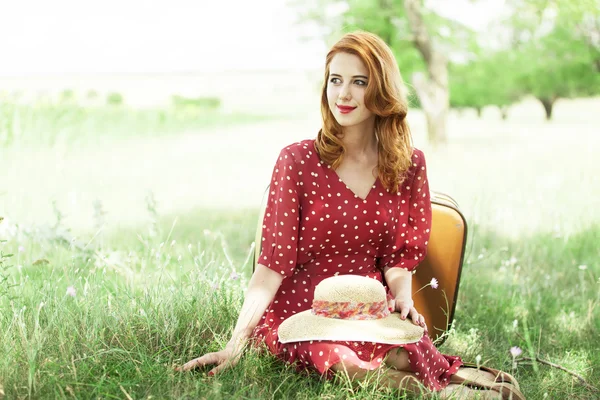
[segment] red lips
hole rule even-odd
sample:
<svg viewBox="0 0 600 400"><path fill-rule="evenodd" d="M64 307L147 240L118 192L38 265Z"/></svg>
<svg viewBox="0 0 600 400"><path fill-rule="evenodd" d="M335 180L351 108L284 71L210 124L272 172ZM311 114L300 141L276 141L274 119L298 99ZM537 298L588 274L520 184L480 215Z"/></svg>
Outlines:
<svg viewBox="0 0 600 400"><path fill-rule="evenodd" d="M342 114L343 113L348 113L354 110L356 107L347 106L337 105L336 105Z"/></svg>

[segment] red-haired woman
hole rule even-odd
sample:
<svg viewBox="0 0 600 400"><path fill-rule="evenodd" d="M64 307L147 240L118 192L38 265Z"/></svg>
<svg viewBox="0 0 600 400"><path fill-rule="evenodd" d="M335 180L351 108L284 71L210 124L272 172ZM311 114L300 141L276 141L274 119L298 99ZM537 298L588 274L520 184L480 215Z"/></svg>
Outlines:
<svg viewBox="0 0 600 400"><path fill-rule="evenodd" d="M230 341L224 350L191 360L180 369L185 370L210 364L218 364L209 374L217 373L237 361L246 342L250 339L264 343L269 350L284 360L329 376L342 370L354 379L363 379L369 371L377 370L386 377L379 382L413 391L426 388L444 395L459 394L465 398L474 395L496 398L501 391L504 397L523 398L511 376L502 374L503 379L513 383L493 383L499 378L488 372L462 368L461 358L439 354L426 333L419 342L404 345L345 341L309 341L282 343L276 332L282 321L299 312L310 309L315 287L325 278L342 274L355 274L385 281L395 309L402 319L409 317L415 325L425 326L425 320L414 307L411 295L411 272L425 257L431 223L431 207L424 154L412 146L410 130L407 124L407 96L397 63L389 47L378 36L365 32L353 32L342 37L328 52L321 101L323 125L316 138L292 144L282 149L274 168L263 226L262 249L257 267L250 281L240 315ZM473 382L477 379L486 390L477 390Z"/></svg>

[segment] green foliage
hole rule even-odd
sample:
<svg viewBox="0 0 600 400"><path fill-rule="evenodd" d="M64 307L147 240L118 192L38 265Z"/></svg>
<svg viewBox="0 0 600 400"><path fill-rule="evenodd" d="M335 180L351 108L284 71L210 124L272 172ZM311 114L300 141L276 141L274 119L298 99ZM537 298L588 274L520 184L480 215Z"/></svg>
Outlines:
<svg viewBox="0 0 600 400"><path fill-rule="evenodd" d="M217 110L221 107L221 100L217 97L202 97L192 98L180 96L171 96L171 102L175 111L179 113L183 113L196 114L204 112L213 112Z"/></svg>
<svg viewBox="0 0 600 400"><path fill-rule="evenodd" d="M178 95L174 95L172 98L172 103L175 108L183 109L190 108L188 109L207 110L215 110L221 107L221 100L217 97L206 97L190 98Z"/></svg>
<svg viewBox="0 0 600 400"><path fill-rule="evenodd" d="M205 375L207 370L188 374L175 373L171 368L208 351L219 350L229 338L249 278L251 245L257 224L257 210L203 209L160 216L161 202L172 202L164 192L137 204L144 212L139 226L122 228L120 215L133 210L109 208L104 241L94 231L77 233L77 238L88 250L69 245L73 239L54 230L25 229L4 235L8 242L0 245L4 253L14 253L7 270L13 304L5 296L0 303L0 376L7 398L125 398L124 391L133 398L210 398L385 399L402 398L402 394L390 389L378 389L373 381L352 386L343 379L323 381L318 376L299 374L267 353L248 352L240 365L213 379ZM515 373L528 399L561 399L598 397L565 372L547 366L519 363L513 372L509 347L516 346L578 373L595 386L600 380L600 350L597 339L600 329L597 311L600 306L599 254L600 228L594 201L598 192L593 173L598 142L589 123L578 121L548 127L527 118L521 125L510 122L495 132L495 120L482 124L469 120L455 126L457 135L450 148L427 153L432 181L445 182L462 206L466 216L503 230L512 238L469 221L469 238L455 318L455 328L440 351L473 362L479 355L483 364ZM574 128L579 131L572 150L578 155L568 168L556 160L564 156L565 130ZM68 191L73 174L68 171L47 184L58 192ZM12 196L18 200L38 197L28 208L42 208L48 201L41 191ZM201 165L182 164L155 179L179 179L176 170L204 170ZM110 197L131 196L115 183L101 198L111 204ZM8 148L20 157L46 162L42 151L28 152ZM159 151L146 150L141 158L159 157L165 146L161 144ZM106 166L105 176L117 176L123 168ZM573 190L555 190L575 181L581 183ZM97 165L110 164L110 152L105 159L94 159ZM70 221L56 209L56 221ZM26 182L31 173L24 173L15 182ZM90 152L78 148L78 156L85 158ZM518 233L526 226L528 232L543 226L540 232ZM201 182L199 192L211 194ZM17 171L30 164L16 164ZM474 175L473 164L481 167ZM179 210L193 208L186 203ZM95 213L102 220L102 208Z"/></svg>
<svg viewBox="0 0 600 400"><path fill-rule="evenodd" d="M600 71L596 70L591 49L580 39L574 37L572 33L560 27L556 27L553 31L539 40L526 43L520 49L519 81L525 91L539 98L566 98L592 96L600 93Z"/></svg>
<svg viewBox="0 0 600 400"><path fill-rule="evenodd" d="M507 51L488 54L466 64L450 64L449 68L450 80L450 102L452 108L473 108L480 109L489 105L494 105L500 107L507 106L515 102L524 94L524 90L519 84L515 65L514 54Z"/></svg>
<svg viewBox="0 0 600 400"><path fill-rule="evenodd" d="M600 93L600 43L598 39L600 32L600 4L595 0L573 2L564 0L549 1L533 0L514 0L510 2L514 10L511 20L513 32L513 46L517 59L518 81L523 91L536 97L544 103L550 119L552 103L558 98L593 96Z"/></svg>
<svg viewBox="0 0 600 400"><path fill-rule="evenodd" d="M8 271L11 266L6 264L7 260L13 255L11 254L4 254L0 249L0 299L3 297L8 295L11 286L9 282L9 276ZM7 241L4 240L0 240L0 245ZM1 218L0 221L1 224Z"/></svg>
<svg viewBox="0 0 600 400"><path fill-rule="evenodd" d="M32 104L21 104L9 102L0 102L0 147L15 145L42 146L50 146L60 143L68 144L102 140L110 138L129 138L137 136L144 137L179 133L194 129L201 130L217 125L261 121L273 117L240 113L223 114L213 109L198 109L194 106L191 112L187 112L187 108L172 108L130 109L125 107L105 106L85 106L73 103L38 101ZM215 105L215 100L211 100L211 104Z"/></svg>
<svg viewBox="0 0 600 400"><path fill-rule="evenodd" d="M3 304L2 301L5 297L11 299L13 298L10 294L11 287L16 285L10 283L10 269L13 265L7 265L8 259L14 256L11 254L5 254L2 248L0 248L0 308ZM0 237L0 247L2 246L7 242ZM4 222L4 217L0 216L0 225Z"/></svg>
<svg viewBox="0 0 600 400"><path fill-rule="evenodd" d="M482 49L477 43L477 34L458 22L442 17L432 9L423 8L424 20L436 48L451 58L449 81L452 107L472 107L480 109L488 105L506 107L527 94L552 102L559 97L593 96L600 93L600 7L596 0L574 2L567 0L512 0L507 3L514 11L503 30L510 32L512 39L507 47L497 50ZM380 36L390 45L399 64L401 73L409 85L413 74L426 68L420 53L414 47L402 0L320 0L311 2L292 3L302 14L300 21L327 27L322 32L327 32L326 41L330 44L344 33L358 29L370 31ZM331 12L332 8L343 10L334 16Z"/></svg>
<svg viewBox="0 0 600 400"><path fill-rule="evenodd" d="M207 368L195 373L177 373L172 368L192 358L223 347L235 323L249 275L248 253L256 225L257 211L247 212L200 210L190 214L174 228L170 217L158 218L159 228L122 230L109 238L104 246L90 240L94 255L77 258L78 249L48 246L32 238L22 243L29 251L21 256L22 273L11 275L16 296L0 315L0 374L6 398L54 398L58 397L97 398L208 398L389 399L403 396L395 389L378 388L375 378L354 386L341 376L329 382L313 374L300 374L271 355L249 349L238 365L213 378L206 376ZM517 364L514 370L509 350L512 345L522 347L525 356L537 355L584 376L593 385L600 380L599 372L592 367L600 362L597 340L600 322L592 312L600 303L598 295L598 269L594 263L599 257L600 226L593 226L569 238L543 233L512 240L472 224L453 330L440 350L446 354L457 354L470 363L480 355L482 364L514 373L528 398L590 398L597 394L572 379L568 373L542 365ZM49 263L35 265L33 256L44 249ZM241 276L231 280L231 265ZM152 218L158 216L148 207ZM12 240L6 246L17 246Z"/></svg>
<svg viewBox="0 0 600 400"><path fill-rule="evenodd" d="M106 101L108 105L117 106L119 106L123 104L124 100L123 96L119 93L114 92L108 94L107 97Z"/></svg>
<svg viewBox="0 0 600 400"><path fill-rule="evenodd" d="M364 30L372 32L379 36L390 46L399 65L400 71L409 88L413 73L426 71L426 65L421 55L414 45L412 36L405 13L403 2L399 0L358 0L338 1L334 0L326 1L323 0L309 3L292 3L302 15L300 21L321 24L330 24L328 32L334 32L325 38L329 45L341 35L356 30ZM473 31L456 21L437 15L434 10L424 9L424 19L436 48L447 54L451 53L455 56L467 57L477 49L476 35ZM328 11L329 7L334 7L346 10L332 18ZM419 107L418 98L412 93L411 104ZM340 8L339 4L346 4Z"/></svg>
<svg viewBox="0 0 600 400"><path fill-rule="evenodd" d="M71 103L75 101L75 94L73 90L68 89L63 91L60 96L60 100L59 101L63 103Z"/></svg>
<svg viewBox="0 0 600 400"><path fill-rule="evenodd" d="M365 30L376 34L382 38L390 47L399 64L399 68L404 80L409 83L413 73L425 69L425 64L420 55L413 45L407 30L403 32L398 30L398 24L407 24L401 3L397 1L365 0L351 0L347 11L342 14L342 27L339 35L357 30Z"/></svg>

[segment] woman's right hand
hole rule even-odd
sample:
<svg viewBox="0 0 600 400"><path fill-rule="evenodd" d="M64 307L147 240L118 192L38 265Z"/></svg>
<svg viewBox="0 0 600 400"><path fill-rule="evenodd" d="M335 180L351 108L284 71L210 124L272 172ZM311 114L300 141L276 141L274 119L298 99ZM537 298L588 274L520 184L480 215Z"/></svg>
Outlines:
<svg viewBox="0 0 600 400"><path fill-rule="evenodd" d="M224 350L207 354L189 361L183 365L175 368L176 371L188 371L200 367L216 364L216 367L209 372L209 375L213 375L231 366L237 364L243 352L247 341L252 335L254 329L260 321L268 306L272 301L283 280L283 276L279 273L259 263L250 280L243 305L235 327L232 334L231 339L227 344Z"/></svg>
<svg viewBox="0 0 600 400"><path fill-rule="evenodd" d="M199 367L216 364L216 367L209 371L208 375L211 376L237 364L243 352L244 346L235 346L228 344L225 349L217 352L212 352L191 360L184 364L183 366L174 368L177 371L189 371Z"/></svg>

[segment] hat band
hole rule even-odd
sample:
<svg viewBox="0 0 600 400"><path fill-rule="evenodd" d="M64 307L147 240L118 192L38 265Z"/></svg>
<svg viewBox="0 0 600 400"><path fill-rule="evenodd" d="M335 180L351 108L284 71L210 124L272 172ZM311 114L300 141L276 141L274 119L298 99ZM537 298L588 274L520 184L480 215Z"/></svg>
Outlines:
<svg viewBox="0 0 600 400"><path fill-rule="evenodd" d="M312 304L312 309L311 311L313 315L336 319L353 320L369 320L385 318L390 314L390 312L387 306L387 301L373 302L361 303L363 302L336 302L321 300L314 300Z"/></svg>

